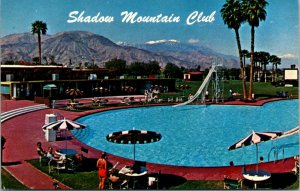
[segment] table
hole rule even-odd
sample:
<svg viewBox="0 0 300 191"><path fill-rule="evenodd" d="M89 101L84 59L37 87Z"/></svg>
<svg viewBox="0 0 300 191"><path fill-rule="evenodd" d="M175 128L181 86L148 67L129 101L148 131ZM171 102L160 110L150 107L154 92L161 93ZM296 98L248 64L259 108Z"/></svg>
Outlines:
<svg viewBox="0 0 300 191"><path fill-rule="evenodd" d="M139 169L140 169L139 172L134 172L131 166L125 166L118 172L121 174L123 174L127 176L133 177L137 177L146 175L148 172L146 167L140 166Z"/></svg>
<svg viewBox="0 0 300 191"><path fill-rule="evenodd" d="M141 177L147 174L148 172L147 168L143 166L139 166L139 171L134 171L132 167L130 166L124 166L119 172L119 174L122 174L128 177L129 179L131 178L135 179L133 181L133 189L135 189L136 180L135 178Z"/></svg>
<svg viewBox="0 0 300 191"><path fill-rule="evenodd" d="M66 148L55 151L55 154L60 155L60 159L62 159L55 162L57 162L57 168L59 174L59 170L62 169L69 170L74 172L76 170L76 166L74 162L73 158L77 153L77 151L73 149L64 149Z"/></svg>
<svg viewBox="0 0 300 191"><path fill-rule="evenodd" d="M73 149L60 149L58 155L59 153L62 154L69 156L73 156L77 154L77 151Z"/></svg>
<svg viewBox="0 0 300 191"><path fill-rule="evenodd" d="M244 178L246 179L254 182L254 186L255 190L257 186L257 182L259 182L264 181L270 178L271 176L272 175L268 172L261 170L247 170L247 171L243 173Z"/></svg>

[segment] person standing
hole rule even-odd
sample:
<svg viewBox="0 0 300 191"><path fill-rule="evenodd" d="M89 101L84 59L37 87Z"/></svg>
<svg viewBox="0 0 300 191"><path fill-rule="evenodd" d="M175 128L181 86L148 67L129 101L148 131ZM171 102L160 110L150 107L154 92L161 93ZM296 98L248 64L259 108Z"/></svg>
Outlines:
<svg viewBox="0 0 300 191"><path fill-rule="evenodd" d="M96 167L97 165L98 170L99 184L98 188L103 190L105 187L105 181L107 177L107 166L106 153L102 153L101 157L98 159L97 163Z"/></svg>

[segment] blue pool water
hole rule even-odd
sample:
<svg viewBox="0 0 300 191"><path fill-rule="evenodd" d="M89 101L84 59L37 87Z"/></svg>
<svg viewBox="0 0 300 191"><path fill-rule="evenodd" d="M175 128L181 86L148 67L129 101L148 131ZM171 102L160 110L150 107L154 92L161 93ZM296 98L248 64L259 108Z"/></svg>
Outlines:
<svg viewBox="0 0 300 191"><path fill-rule="evenodd" d="M89 126L85 129L72 131L75 137L86 144L95 148L123 157L133 159L133 145L121 144L117 144L106 141L106 135L116 131L135 129L149 130L161 133L163 138L158 142L147 144L136 144L136 160L140 160L154 163L185 166L228 166L230 161L233 161L235 165L250 164L256 163L256 152L255 145L242 148L230 151L226 150L229 146L250 134L252 130L257 131L286 131L298 126L299 120L298 100L286 100L271 102L259 107L255 106L202 105L189 105L180 107L162 106L136 108L115 110L88 115L76 120ZM280 159L289 157L299 154L299 133L291 136L272 141L263 142L258 145L259 156L263 156L265 161L274 160L276 156Z"/></svg>

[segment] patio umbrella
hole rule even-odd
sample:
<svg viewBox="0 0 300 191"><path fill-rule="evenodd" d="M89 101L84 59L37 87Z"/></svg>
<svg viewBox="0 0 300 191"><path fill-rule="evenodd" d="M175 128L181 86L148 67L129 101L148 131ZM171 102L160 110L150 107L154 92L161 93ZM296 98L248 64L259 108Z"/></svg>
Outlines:
<svg viewBox="0 0 300 191"><path fill-rule="evenodd" d="M123 131L115 132L110 134L106 136L107 141L120 144L133 144L134 146L134 161L135 159L135 144L140 144L151 143L159 141L161 138L162 137L160 133L153 132L153 131L140 130L136 130L132 129L134 130Z"/></svg>
<svg viewBox="0 0 300 191"><path fill-rule="evenodd" d="M49 91L49 96L52 97L52 90L57 90L57 86L54 84L48 84L44 86L43 87L43 98L44 96L44 92L45 90Z"/></svg>
<svg viewBox="0 0 300 191"><path fill-rule="evenodd" d="M69 130L85 128L86 126L86 125L73 121L69 120L65 118L61 120L60 120L47 124L42 127L42 129L47 130L52 129L57 131L58 130ZM67 146L67 141L66 143L66 148Z"/></svg>
<svg viewBox="0 0 300 191"><path fill-rule="evenodd" d="M43 90L48 90L57 89L57 86L54 84L48 84L44 86L43 85Z"/></svg>
<svg viewBox="0 0 300 191"><path fill-rule="evenodd" d="M262 142L274 139L283 134L283 132L256 132L252 131L252 133L246 137L234 144L229 147L228 146L228 150L231 150L240 148L244 146L248 146L254 144L256 145L256 152L257 166L256 170L258 171L258 146L257 144Z"/></svg>
<svg viewBox="0 0 300 191"><path fill-rule="evenodd" d="M67 89L65 92L66 94L73 97L73 102L74 100L74 98L78 96L82 96L83 95L83 91L82 91L78 89Z"/></svg>

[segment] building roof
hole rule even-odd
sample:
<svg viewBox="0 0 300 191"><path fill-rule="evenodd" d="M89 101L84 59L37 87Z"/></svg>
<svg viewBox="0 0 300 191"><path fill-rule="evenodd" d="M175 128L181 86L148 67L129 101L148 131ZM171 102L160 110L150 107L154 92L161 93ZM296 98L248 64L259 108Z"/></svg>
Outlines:
<svg viewBox="0 0 300 191"><path fill-rule="evenodd" d="M186 72L186 74L196 75L200 75L204 73L201 71L195 71L193 72Z"/></svg>
<svg viewBox="0 0 300 191"><path fill-rule="evenodd" d="M46 65L1 65L1 68L68 68L64 66Z"/></svg>

